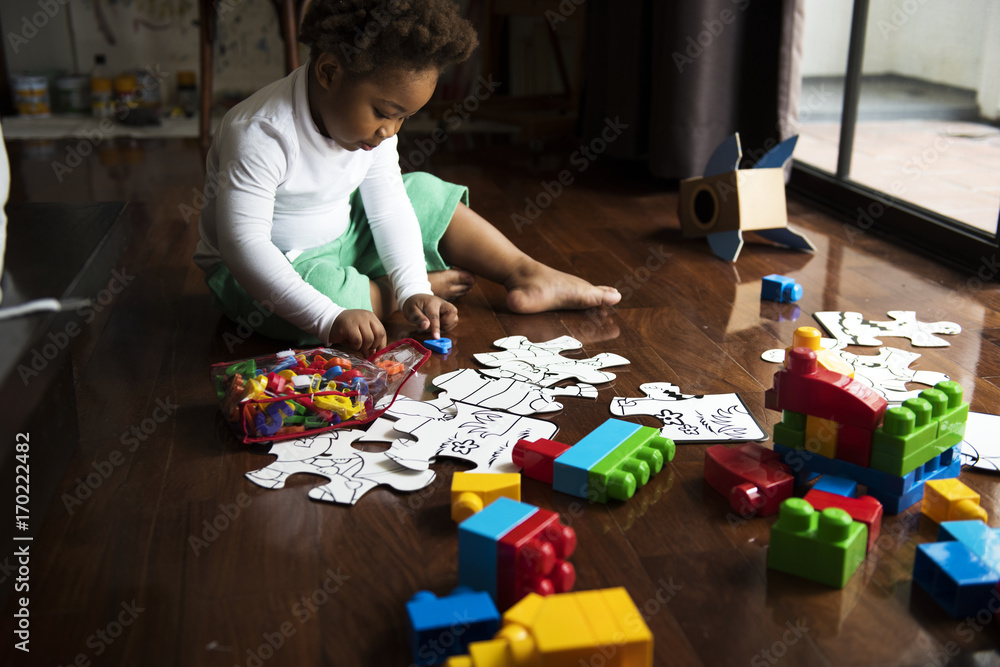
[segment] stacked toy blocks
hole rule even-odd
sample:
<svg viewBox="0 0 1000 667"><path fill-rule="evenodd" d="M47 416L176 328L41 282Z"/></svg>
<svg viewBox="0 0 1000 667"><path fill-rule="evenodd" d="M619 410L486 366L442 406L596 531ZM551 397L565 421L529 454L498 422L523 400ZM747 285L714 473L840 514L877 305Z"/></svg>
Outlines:
<svg viewBox="0 0 1000 667"><path fill-rule="evenodd" d="M669 439L662 437L657 429L611 418L572 447L544 440L534 442L520 441L513 450L514 464L523 466L525 475L549 483L558 491L597 502L607 502L611 499L625 501L632 497L638 487L646 484L651 475L658 473L665 463L673 459L676 445Z"/></svg>
<svg viewBox="0 0 1000 667"><path fill-rule="evenodd" d="M944 479L927 482L925 486L925 492L921 510L924 515L939 524L947 521L980 520L984 522L988 522L988 512L980 506L980 495L957 479Z"/></svg>
<svg viewBox="0 0 1000 667"><path fill-rule="evenodd" d="M818 513L805 499L791 498L781 504L778 520L772 525L768 556L767 567L839 588L843 588L865 558L868 530L864 524L854 521L848 513L838 508L829 508Z"/></svg>
<svg viewBox="0 0 1000 667"><path fill-rule="evenodd" d="M705 453L704 477L707 483L719 493L729 499L731 507L742 516L762 515L767 516L776 513L781 503L792 495L794 478L789 467L782 462L779 454L756 443L748 443L732 448L721 445L709 447Z"/></svg>
<svg viewBox="0 0 1000 667"><path fill-rule="evenodd" d="M954 618L974 616L982 610L991 611L990 601L996 590L1000 581L1000 529L991 528L979 520L945 522L940 525L937 542L918 545L914 563L913 580L920 586L943 608Z"/></svg>
<svg viewBox="0 0 1000 667"><path fill-rule="evenodd" d="M876 499L868 495L857 497L857 481L826 475L817 481L804 498L817 512L830 508L839 508L848 513L854 521L864 524L868 531L866 554L870 552L879 536L883 510L882 504Z"/></svg>
<svg viewBox="0 0 1000 667"><path fill-rule="evenodd" d="M463 588L458 588L448 596L439 597L428 591L418 591L406 605L409 620L408 639L415 665L421 666L441 664L449 657L464 653L471 643L491 639L500 626L500 616L495 604L486 592L476 592Z"/></svg>
<svg viewBox="0 0 1000 667"><path fill-rule="evenodd" d="M866 386L846 376L819 367L815 350L800 347L792 349L786 356L787 367L774 374L774 386L764 394L766 408L783 411L783 419L774 429L774 448L788 465L802 475L797 481L802 483L810 473L827 474L852 479L866 486L869 494L878 500L888 513L897 513L922 500L924 481L958 476L961 464L955 448L963 437L969 404L962 401L962 388L954 382L943 382L900 407L887 411L886 400Z"/></svg>
<svg viewBox="0 0 1000 667"><path fill-rule="evenodd" d="M506 497L516 501L520 501L520 485L521 475L517 473L490 473L456 472L453 476L451 488L451 515L453 521L462 522L500 497Z"/></svg>
<svg viewBox="0 0 1000 667"><path fill-rule="evenodd" d="M623 587L547 596L529 595L504 614L502 628L493 640L470 644L468 655L450 658L446 667L512 667L526 665L534 667L573 667L599 664L608 667L651 667L653 655L653 637L640 612Z"/></svg>
<svg viewBox="0 0 1000 667"><path fill-rule="evenodd" d="M506 609L529 593L547 595L571 590L575 581L575 570L567 560L576 548L576 535L572 528L560 523L558 514L507 498L501 497L459 525L459 584L472 589L489 592L500 609Z"/></svg>

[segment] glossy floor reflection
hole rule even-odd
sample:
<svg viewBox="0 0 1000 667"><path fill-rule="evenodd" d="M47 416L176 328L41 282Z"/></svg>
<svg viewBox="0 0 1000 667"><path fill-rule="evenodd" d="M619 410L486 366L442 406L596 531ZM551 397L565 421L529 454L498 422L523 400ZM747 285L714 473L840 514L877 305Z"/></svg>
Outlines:
<svg viewBox="0 0 1000 667"><path fill-rule="evenodd" d="M113 141L72 159L78 142L11 143L14 201L134 201L132 244L122 262L136 277L108 313L77 338L73 350L80 438L37 445L70 448L72 458L32 549L32 664L70 664L80 656L99 664L168 665L407 665L404 603L419 588L446 594L456 583L456 531L450 516L448 481L461 464L438 463L435 485L412 496L375 488L352 508L309 501L307 491L323 481L298 475L283 490L260 490L243 477L270 460L238 444L220 417L207 373L210 363L274 352L281 344L252 335L233 344L234 327L213 310L200 272L192 263L203 184L200 153L194 140ZM433 357L403 392L413 398L430 398L430 378L464 367L501 337L521 334L536 342L570 334L583 342L580 358L611 351L631 360L594 400L564 398L564 411L544 416L560 425L559 440L573 444L609 417L610 398L635 394L645 382L672 382L688 393L740 393L752 413L768 428L780 418L762 405L775 368L760 353L787 345L796 326L811 324L814 311L849 310L882 320L889 310L915 310L922 321L954 321L964 329L946 348L922 348L913 368L944 372L963 385L974 411L1000 413L1000 289L885 239L847 227L799 199L788 203L791 220L818 248L810 255L748 242L735 266L716 259L703 240L682 240L676 214L677 196L666 184L634 176L620 165L598 161L532 223L518 228L513 219L564 166L571 152L551 148L535 171L524 148L496 147L475 152L434 154L433 173L470 186L473 206L534 257L598 283L619 286L626 298L614 310L517 316L505 311L503 288L483 280L458 304L461 318L450 355ZM579 536L574 561L578 589L625 585L656 637L656 665L816 664L930 664L950 650L959 662L996 662L1000 630L995 621L968 632L910 584L915 547L935 534L921 529L917 509L885 518L878 549L842 592L765 570L769 529L775 517L743 519L701 479L705 446L679 446L675 460L628 503L596 506L555 492L545 484L525 479L522 500L558 511ZM806 293L797 305L760 302L760 279L771 272L794 276ZM125 459L71 512L59 498L112 456ZM150 417L161 399L180 407L133 448L121 438ZM1000 510L996 476L966 471L962 480L980 492L991 517ZM132 602L143 610L98 654L92 634L104 629ZM390 339L416 333L397 315L387 323ZM28 664L7 645L8 664ZM11 614L0 625L11 636Z"/></svg>

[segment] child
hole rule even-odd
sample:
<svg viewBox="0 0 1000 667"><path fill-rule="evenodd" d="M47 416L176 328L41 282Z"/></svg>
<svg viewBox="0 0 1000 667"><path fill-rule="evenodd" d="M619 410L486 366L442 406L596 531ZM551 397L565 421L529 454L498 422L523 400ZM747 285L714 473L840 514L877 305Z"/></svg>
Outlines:
<svg viewBox="0 0 1000 667"><path fill-rule="evenodd" d="M381 319L398 309L416 326L437 338L459 321L452 301L469 291L477 275L505 284L509 309L521 313L616 304L621 296L611 287L600 287L532 260L468 206L468 190L423 173L400 176L396 135L402 123L429 101L443 67L465 60L478 44L475 32L450 0L315 0L306 16L299 39L312 49L307 63L283 79L270 84L230 110L217 131L207 159L206 193L213 195L202 210L195 262L203 269L215 303L229 318L262 323L254 328L262 334L291 341L340 345L367 355L387 344Z"/></svg>

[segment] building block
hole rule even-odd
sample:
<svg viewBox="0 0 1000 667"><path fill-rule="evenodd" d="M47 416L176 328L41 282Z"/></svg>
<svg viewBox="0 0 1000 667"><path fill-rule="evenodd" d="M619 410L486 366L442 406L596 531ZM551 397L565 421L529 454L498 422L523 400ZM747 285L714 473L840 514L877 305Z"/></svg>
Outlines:
<svg viewBox="0 0 1000 667"><path fill-rule="evenodd" d="M576 535L572 528L561 524L557 513L539 508L537 512L502 537L498 544L498 593L497 606L501 609L507 609L530 592L545 595L568 592L574 587L576 573L572 565L567 560L576 549Z"/></svg>
<svg viewBox="0 0 1000 667"><path fill-rule="evenodd" d="M793 278L787 277L777 274L770 274L762 278L761 298L767 300L775 301L784 303L793 302L800 300L804 292L802 286L796 282Z"/></svg>
<svg viewBox="0 0 1000 667"><path fill-rule="evenodd" d="M589 470L608 454L642 427L636 424L615 419L609 419L556 459L553 468L553 486L556 490L579 497L587 497Z"/></svg>
<svg viewBox="0 0 1000 667"><path fill-rule="evenodd" d="M434 352L441 354L447 354L452 348L452 341L448 338L443 337L436 339L430 339L423 341L423 345Z"/></svg>
<svg viewBox="0 0 1000 667"><path fill-rule="evenodd" d="M870 463L873 431L850 426L841 425L838 431L836 458L864 467L869 467Z"/></svg>
<svg viewBox="0 0 1000 667"><path fill-rule="evenodd" d="M887 406L887 400L859 382L842 375L818 367L816 353L808 348L794 348L786 357L789 365L775 373L772 388L765 392L765 407L776 410L789 410L873 431L880 423Z"/></svg>
<svg viewBox="0 0 1000 667"><path fill-rule="evenodd" d="M823 475L814 484L812 488L815 490L852 498L856 497L858 493L858 482L852 479L830 475Z"/></svg>
<svg viewBox="0 0 1000 667"><path fill-rule="evenodd" d="M746 443L733 448L717 445L707 448L705 454L704 476L707 483L717 492L729 499L731 507L742 516L762 515L767 516L777 512L781 502L793 495L794 479L788 466L781 462L779 454L756 443Z"/></svg>
<svg viewBox="0 0 1000 667"><path fill-rule="evenodd" d="M774 428L773 441L787 447L795 449L802 449L805 445L805 428L807 415L787 410L784 409L782 421L776 424Z"/></svg>
<svg viewBox="0 0 1000 667"><path fill-rule="evenodd" d="M553 481L553 465L555 460L571 446L555 441L541 438L534 441L520 440L512 450L512 458L514 465L521 467L524 475L530 478L545 482L551 485Z"/></svg>
<svg viewBox="0 0 1000 667"><path fill-rule="evenodd" d="M804 450L794 450L775 443L774 450L781 454L783 462L790 466L797 479L796 485L807 482L810 473L827 474L854 479L867 488L869 494L873 489L899 495L910 490L916 484L931 479L937 479L958 476L941 473L941 469L947 468L960 458L955 455L954 449L946 451L940 458L929 462L924 466L902 476L896 476L873 469L855 465L839 459L828 459Z"/></svg>
<svg viewBox="0 0 1000 667"><path fill-rule="evenodd" d="M991 528L979 520L945 522L940 525L938 535L939 542L918 545L915 557L913 579L953 617L973 616L983 609L988 609L988 603L1000 580L1000 529Z"/></svg>
<svg viewBox="0 0 1000 667"><path fill-rule="evenodd" d="M470 643L489 640L500 628L500 615L493 601L487 593L474 591L460 587L447 596L439 597L428 591L418 591L406 605L409 622L408 627L408 642L416 665L420 666L441 664L447 657L464 653Z"/></svg>
<svg viewBox="0 0 1000 667"><path fill-rule="evenodd" d="M478 513L473 515L459 524L459 584L475 590L486 591L496 600L497 596L497 571L498 561L497 542L504 536L539 509L533 506L502 497L495 501Z"/></svg>
<svg viewBox="0 0 1000 667"><path fill-rule="evenodd" d="M805 326L797 328L793 334L792 345L785 349L786 358L783 365L787 366L787 357L789 352L796 347L805 347L813 350L817 355L817 364L821 368L842 374L850 378L854 378L854 367L843 359L835 349L823 349L822 344L822 335L818 328Z"/></svg>
<svg viewBox="0 0 1000 667"><path fill-rule="evenodd" d="M492 473L456 472L453 476L451 488L451 515L453 521L462 522L500 497L506 497L516 501L520 501L520 487L521 475L517 473Z"/></svg>
<svg viewBox="0 0 1000 667"><path fill-rule="evenodd" d="M806 421L804 448L811 452L817 453L828 458L836 458L836 451L837 435L840 427L836 421L821 418L809 415Z"/></svg>
<svg viewBox="0 0 1000 667"><path fill-rule="evenodd" d="M546 594L569 591L575 581L575 570L566 560L575 550L576 536L571 527L559 523L559 514L501 496L481 511L459 524L459 585L488 592L500 609L504 609L528 592Z"/></svg>
<svg viewBox="0 0 1000 667"><path fill-rule="evenodd" d="M957 479L943 479L926 482L924 497L921 509L922 513L938 524L948 521L977 520L988 522L988 515L986 510L980 506L980 495Z"/></svg>
<svg viewBox="0 0 1000 667"><path fill-rule="evenodd" d="M791 498L781 504L778 521L772 525L767 564L769 568L806 578L838 588L843 588L864 560L867 543L867 527L862 523L853 521L847 512L838 508L829 508L818 513L805 499Z"/></svg>
<svg viewBox="0 0 1000 667"><path fill-rule="evenodd" d="M870 552L880 533L880 526L883 514L882 504L872 496L848 497L820 490L814 486L803 498L817 511L821 511L831 507L837 507L849 513L853 519L866 525L868 529L868 536L866 548L866 554Z"/></svg>
<svg viewBox="0 0 1000 667"><path fill-rule="evenodd" d="M638 431L620 445L610 452L588 471L588 500L605 503L612 499L626 501L632 497L639 486L644 486L651 476L660 472L665 462L672 460L675 454L675 444L668 438L662 437L658 429L642 426Z"/></svg>
<svg viewBox="0 0 1000 667"><path fill-rule="evenodd" d="M504 614L501 629L492 641L470 644L468 655L450 658L446 667L513 667L523 665L538 667L563 667L593 664L595 657L606 667L651 667L653 655L653 637L640 612L623 587L552 595L543 597L531 593Z"/></svg>

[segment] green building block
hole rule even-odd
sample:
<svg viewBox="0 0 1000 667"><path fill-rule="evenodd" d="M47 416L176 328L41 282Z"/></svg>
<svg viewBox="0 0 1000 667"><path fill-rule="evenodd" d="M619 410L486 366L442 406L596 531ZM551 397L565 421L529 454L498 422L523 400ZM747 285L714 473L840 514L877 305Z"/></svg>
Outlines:
<svg viewBox="0 0 1000 667"><path fill-rule="evenodd" d="M865 558L868 530L864 524L853 521L847 512L838 508L827 508L820 514L803 498L790 498L781 504L778 520L772 525L767 564L769 568L806 578L837 588L843 588Z"/></svg>
<svg viewBox="0 0 1000 667"><path fill-rule="evenodd" d="M652 474L659 473L665 462L673 459L675 452L675 446L672 440L661 436L659 430L651 427L642 427L609 453L588 471L588 498L598 502L607 502L611 498L622 501L627 500L633 496L637 488L646 484Z"/></svg>
<svg viewBox="0 0 1000 667"><path fill-rule="evenodd" d="M969 404L963 401L963 389L958 383L951 381L945 381L935 385L934 390L943 393L947 398L947 406L939 418L938 442L936 446L942 451L961 442L964 436L969 413Z"/></svg>
<svg viewBox="0 0 1000 667"><path fill-rule="evenodd" d="M807 414L784 410L782 421L778 423L774 426L773 441L786 447L793 449L803 449L805 442L805 433L807 418Z"/></svg>
<svg viewBox="0 0 1000 667"><path fill-rule="evenodd" d="M887 410L883 425L874 433L870 467L891 474L901 476L907 474L960 443L964 435L970 405L962 401L963 391L960 385L951 381L946 381L920 393L919 398L906 401L901 408ZM910 410L914 415L914 422L911 426L905 410Z"/></svg>

